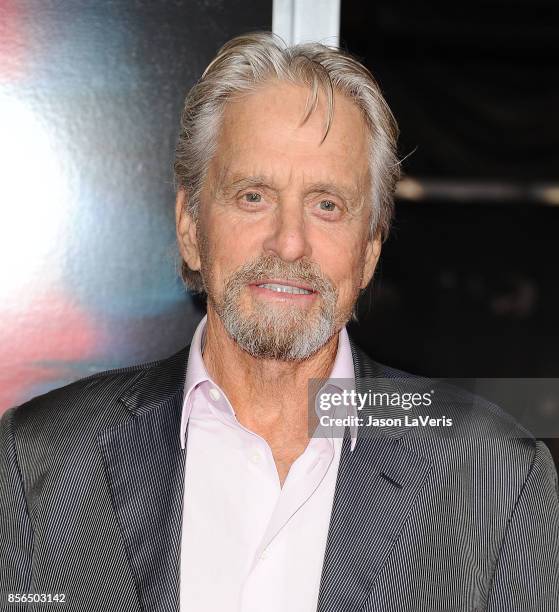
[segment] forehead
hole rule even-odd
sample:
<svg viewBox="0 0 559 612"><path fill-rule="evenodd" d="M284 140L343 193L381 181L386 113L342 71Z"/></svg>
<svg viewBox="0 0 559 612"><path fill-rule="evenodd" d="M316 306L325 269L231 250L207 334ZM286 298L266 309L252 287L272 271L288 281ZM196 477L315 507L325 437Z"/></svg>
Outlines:
<svg viewBox="0 0 559 612"><path fill-rule="evenodd" d="M308 87L275 81L262 86L255 91L230 101L225 109L216 153L212 161L211 170L223 181L241 178L243 174L273 176L280 189L296 181L336 181L357 187L365 183L368 173L368 130L360 109L349 99L337 91L334 95L334 113L328 134L323 142L327 116L326 100L323 94L319 95L317 107L305 123L301 125L310 91Z"/></svg>

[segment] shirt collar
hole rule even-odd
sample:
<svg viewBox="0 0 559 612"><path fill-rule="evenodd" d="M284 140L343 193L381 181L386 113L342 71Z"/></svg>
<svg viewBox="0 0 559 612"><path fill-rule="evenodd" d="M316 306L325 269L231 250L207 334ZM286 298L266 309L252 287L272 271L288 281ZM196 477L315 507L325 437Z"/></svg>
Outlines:
<svg viewBox="0 0 559 612"><path fill-rule="evenodd" d="M350 342L346 328L345 327L340 330L338 338L338 347L333 366L328 379L327 385L332 386L341 391L347 390L350 391L355 389L355 375L354 366ZM351 450L353 451L356 443L358 426L354 417L351 422L350 428L351 440ZM349 406L348 409L352 416L356 416L356 411L355 406Z"/></svg>
<svg viewBox="0 0 559 612"><path fill-rule="evenodd" d="M180 432L180 438L181 448L184 449L186 444L186 431L191 409L191 404L190 397L195 388L203 382L208 381L213 383L206 369L203 359L202 353L205 340L205 329L207 318L206 314L197 326L191 342L186 372Z"/></svg>
<svg viewBox="0 0 559 612"><path fill-rule="evenodd" d="M210 377L205 366L202 354L205 341L205 331L207 319L206 314L198 325L193 336L190 348L186 373L181 420L180 435L181 448L185 449L187 424L190 415L191 405L190 397L193 391L202 383L206 381L219 388ZM342 391L346 389L351 390L355 385L355 374L351 348L347 331L345 327L339 331L337 354L328 380L328 384L337 388ZM357 426L353 424L350 428L351 440L351 451L355 447L357 436Z"/></svg>

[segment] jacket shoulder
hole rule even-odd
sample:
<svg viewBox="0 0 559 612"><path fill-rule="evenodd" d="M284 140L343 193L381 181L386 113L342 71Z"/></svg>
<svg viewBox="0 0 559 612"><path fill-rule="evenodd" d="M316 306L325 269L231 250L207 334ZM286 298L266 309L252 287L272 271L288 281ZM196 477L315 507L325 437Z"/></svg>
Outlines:
<svg viewBox="0 0 559 612"><path fill-rule="evenodd" d="M66 431L86 431L90 433L118 422L126 411L126 406L119 400L131 388L149 374L167 371L174 368L176 363L181 363L185 366L188 353L188 346L177 353L165 359L99 372L33 398L26 402L7 411L4 418L9 418L13 423L14 430L19 436L46 437Z"/></svg>
<svg viewBox="0 0 559 612"><path fill-rule="evenodd" d="M375 361L361 349L355 345L353 351L356 377L392 380L396 390L400 381L406 381L400 386L404 390L434 390L433 399L428 411L437 419L443 416L452 417L455 424L459 426L463 436L466 432L483 437L497 435L505 435L512 438L522 438L535 442L533 434L503 407L483 397L445 380L418 375L388 366Z"/></svg>
<svg viewBox="0 0 559 612"><path fill-rule="evenodd" d="M366 378L389 379L396 380L395 386L404 379L406 390L415 385L422 389L436 389L432 404L427 408L412 409L406 412L410 422L415 417L426 414L435 419L450 419L453 425L431 427L413 426L396 433L399 443L429 463L434 469L439 482L444 482L447 489L466 490L470 491L472 504L482 503L489 496L493 499L501 499L508 516L539 456L545 460L548 474L556 478L553 462L547 447L502 407L480 396L454 385L448 384L431 385L432 379L416 375L375 362L359 348L356 363L356 377L360 375Z"/></svg>

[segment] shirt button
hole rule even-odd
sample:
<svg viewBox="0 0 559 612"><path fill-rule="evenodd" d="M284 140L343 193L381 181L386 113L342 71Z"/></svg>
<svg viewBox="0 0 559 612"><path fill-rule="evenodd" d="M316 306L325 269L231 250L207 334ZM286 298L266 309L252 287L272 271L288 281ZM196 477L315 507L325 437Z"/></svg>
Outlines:
<svg viewBox="0 0 559 612"><path fill-rule="evenodd" d="M252 453L250 457L250 461L254 464L259 464L261 460L261 457L259 453L255 451L255 452Z"/></svg>
<svg viewBox="0 0 559 612"><path fill-rule="evenodd" d="M221 395L217 388L212 388L209 390L209 394L212 400L216 401L220 399Z"/></svg>
<svg viewBox="0 0 559 612"><path fill-rule="evenodd" d="M260 559L263 560L267 559L268 558L268 554L267 549L264 549L260 555Z"/></svg>

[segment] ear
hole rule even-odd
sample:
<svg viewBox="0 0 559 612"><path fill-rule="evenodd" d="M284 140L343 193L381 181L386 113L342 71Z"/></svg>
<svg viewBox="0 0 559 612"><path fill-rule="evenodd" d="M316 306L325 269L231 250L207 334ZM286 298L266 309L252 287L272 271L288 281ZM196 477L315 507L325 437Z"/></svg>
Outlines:
<svg viewBox="0 0 559 612"><path fill-rule="evenodd" d="M191 215L187 209L187 200L188 196L185 189L181 188L177 191L176 202L176 234L180 252L183 259L191 270L199 271L201 269L196 225Z"/></svg>
<svg viewBox="0 0 559 612"><path fill-rule="evenodd" d="M363 269L362 278L360 286L360 290L366 288L372 278L380 256L382 244L382 240L379 231L375 236L368 238L364 253L365 263Z"/></svg>

